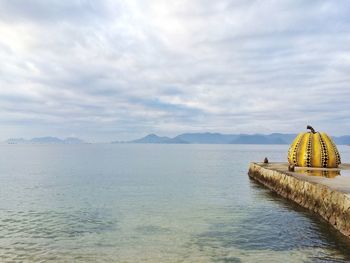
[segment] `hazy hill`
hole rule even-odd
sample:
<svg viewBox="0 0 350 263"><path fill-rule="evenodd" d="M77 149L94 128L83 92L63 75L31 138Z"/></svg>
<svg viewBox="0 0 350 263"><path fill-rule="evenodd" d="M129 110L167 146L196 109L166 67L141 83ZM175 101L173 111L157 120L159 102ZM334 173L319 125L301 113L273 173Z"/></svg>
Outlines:
<svg viewBox="0 0 350 263"><path fill-rule="evenodd" d="M146 136L136 140L130 141L130 143L163 143L171 138L167 137L161 137L154 134L150 134Z"/></svg>
<svg viewBox="0 0 350 263"><path fill-rule="evenodd" d="M186 133L178 135L172 138L164 136L159 136L155 134L150 134L139 139L123 142L115 141L111 143L139 143L170 144L291 144L298 134L290 134L274 133L266 135L262 134L231 134L211 133L205 132L207 133ZM75 137L70 137L63 139L50 136L38 137L30 139L18 138L11 138L5 141L5 143L12 144L81 144L87 142ZM332 137L334 141L337 145L350 145L350 135L343 135L345 136Z"/></svg>
<svg viewBox="0 0 350 263"><path fill-rule="evenodd" d="M208 133L185 133L177 136L173 138L165 137L161 137L154 134L150 134L142 138L135 140L127 142L128 143L170 143L177 144L175 143L188 144L290 144L292 140L296 135L292 136L293 138L289 135L284 136L283 134L259 135L261 134L252 135L242 134L238 135L232 134Z"/></svg>
<svg viewBox="0 0 350 263"><path fill-rule="evenodd" d="M68 137L62 141L64 142L62 143L67 144L79 144L86 143L86 142L78 138L74 137Z"/></svg>
<svg viewBox="0 0 350 263"><path fill-rule="evenodd" d="M180 144L189 143L179 138L175 138L163 137L158 136L154 134L150 134L140 139L139 139L128 142L131 143L155 143L176 144Z"/></svg>
<svg viewBox="0 0 350 263"><path fill-rule="evenodd" d="M59 143L63 143L63 140L60 139L56 137L36 137L38 138L33 138L29 141L32 143L43 143L47 144L48 142L48 144Z"/></svg>
<svg viewBox="0 0 350 263"><path fill-rule="evenodd" d="M272 137L268 135L263 135L257 134L255 135L239 135L236 139L231 142L231 144L288 144L288 142L279 137Z"/></svg>
<svg viewBox="0 0 350 263"><path fill-rule="evenodd" d="M350 145L350 136L348 135L345 136L333 137L333 141L334 140L336 144L343 145L341 144L346 145Z"/></svg>
<svg viewBox="0 0 350 263"><path fill-rule="evenodd" d="M164 143L169 144L188 144L190 143L180 138L175 138L177 137L173 138L172 138L164 142Z"/></svg>
<svg viewBox="0 0 350 263"><path fill-rule="evenodd" d="M291 144L294 139L296 138L297 134L290 134L274 133L266 135L262 134L255 134L251 135L247 134L231 134L209 133L185 133L177 136L173 138L166 137L162 137L155 134L151 134L139 139L127 142L126 143L169 143L177 144L175 143L187 144L185 143L194 144ZM333 137L335 143L339 145L345 144L350 144L350 136L341 136L339 137Z"/></svg>
<svg viewBox="0 0 350 263"><path fill-rule="evenodd" d="M229 143L235 139L236 139L238 135L229 135L217 133L185 133L175 137L174 139L179 139L186 142L196 144L225 144Z"/></svg>
<svg viewBox="0 0 350 263"><path fill-rule="evenodd" d="M288 144L291 144L294 139L296 138L297 134L289 134L275 133L271 133L273 134L265 135L274 140L279 139L283 141Z"/></svg>

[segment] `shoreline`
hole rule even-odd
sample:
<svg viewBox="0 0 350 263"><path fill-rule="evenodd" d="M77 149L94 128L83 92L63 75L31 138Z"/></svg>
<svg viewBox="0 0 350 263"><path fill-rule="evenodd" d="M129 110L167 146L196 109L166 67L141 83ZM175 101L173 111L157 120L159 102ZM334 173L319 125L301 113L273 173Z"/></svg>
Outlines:
<svg viewBox="0 0 350 263"><path fill-rule="evenodd" d="M248 175L249 177L282 196L295 202L301 206L306 208L316 213L328 222L345 236L350 239L350 164L343 164L335 169L313 168L298 167L294 172L288 171L288 163L250 163ZM319 173L328 177L314 175Z"/></svg>

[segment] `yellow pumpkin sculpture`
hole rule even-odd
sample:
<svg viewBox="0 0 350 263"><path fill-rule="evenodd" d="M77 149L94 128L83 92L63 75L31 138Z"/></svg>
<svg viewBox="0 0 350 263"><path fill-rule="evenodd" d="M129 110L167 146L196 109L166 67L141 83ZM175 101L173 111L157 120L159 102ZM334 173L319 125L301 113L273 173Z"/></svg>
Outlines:
<svg viewBox="0 0 350 263"><path fill-rule="evenodd" d="M310 129L310 132L301 132L292 143L289 149L288 154L288 163L296 166L309 167L337 168L341 161L340 155L335 144L331 138L327 134L323 132L316 132L311 126L307 126L307 129Z"/></svg>

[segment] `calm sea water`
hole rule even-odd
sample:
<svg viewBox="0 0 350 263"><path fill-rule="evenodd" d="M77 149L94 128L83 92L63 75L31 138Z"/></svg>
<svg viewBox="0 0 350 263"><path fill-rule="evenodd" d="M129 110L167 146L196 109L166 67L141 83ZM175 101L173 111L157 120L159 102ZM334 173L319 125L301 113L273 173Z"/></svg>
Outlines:
<svg viewBox="0 0 350 263"><path fill-rule="evenodd" d="M247 173L249 162L253 160L261 160L267 155L271 161L285 161L288 146L220 145L165 145L90 144L86 145L0 145L0 262L243 262L343 262L350 260L350 243L316 215L277 196L249 179ZM350 147L340 147L345 163L350 161Z"/></svg>

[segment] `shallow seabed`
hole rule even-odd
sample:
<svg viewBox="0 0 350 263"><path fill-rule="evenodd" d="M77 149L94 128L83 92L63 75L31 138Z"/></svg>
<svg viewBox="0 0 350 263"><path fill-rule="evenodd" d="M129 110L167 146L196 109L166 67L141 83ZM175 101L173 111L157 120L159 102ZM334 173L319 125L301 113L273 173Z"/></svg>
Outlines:
<svg viewBox="0 0 350 263"><path fill-rule="evenodd" d="M143 145L121 144L89 144L85 145L0 145L0 262L191 262L345 262L350 260L350 243L318 216L274 194L249 179L247 173L249 162L262 160L266 155L272 161L285 161L288 146L226 145ZM350 162L350 147L340 147L344 162Z"/></svg>

